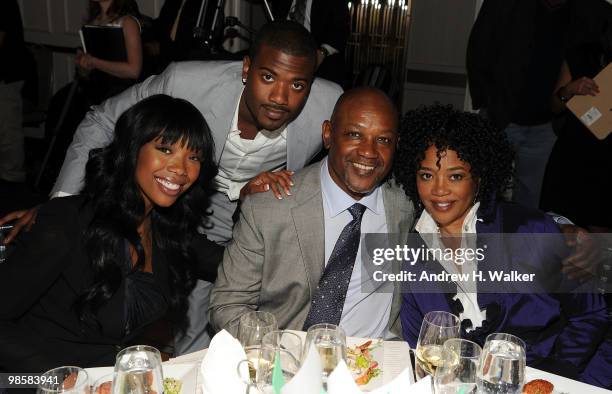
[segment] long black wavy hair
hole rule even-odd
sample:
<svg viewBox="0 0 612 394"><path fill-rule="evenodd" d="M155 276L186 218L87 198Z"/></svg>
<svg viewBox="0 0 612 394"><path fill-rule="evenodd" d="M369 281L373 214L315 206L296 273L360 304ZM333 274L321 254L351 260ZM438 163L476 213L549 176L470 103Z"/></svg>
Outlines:
<svg viewBox="0 0 612 394"><path fill-rule="evenodd" d="M430 106L422 106L417 109L408 111L403 117L400 123L400 139L394 163L393 173L396 180L415 204L418 214L414 216L418 218L423 209L417 189L417 172L428 148L433 145L438 151L438 158L443 151L448 149L456 151L459 159L471 165L471 175L479 180L479 187L477 199L481 204L480 209L487 213L493 202L509 187L512 171L513 150L503 131L496 128L488 121L479 115L457 110L449 105L434 104Z"/></svg>
<svg viewBox="0 0 612 394"><path fill-rule="evenodd" d="M196 260L189 246L198 226L206 214L207 195L217 171L214 159L214 144L208 125L199 111L187 101L164 95L155 95L144 99L124 112L116 122L114 138L108 146L91 152L86 168L85 185L82 191L86 202L93 207L94 215L84 236L84 241L93 273L93 284L77 299L75 307L82 322L95 321L94 313L110 299L120 286L126 264L125 241L129 242L136 250L138 258L133 270L141 269L144 265L144 251L137 229L143 220L145 208L144 200L135 176L139 151L143 145L159 137L163 144L181 143L200 153L201 161L199 177L188 190L181 195L173 205L165 208L154 206L150 214L152 241L167 259L170 285L169 316L179 327L184 324L187 306L186 299L195 284L193 265Z"/></svg>

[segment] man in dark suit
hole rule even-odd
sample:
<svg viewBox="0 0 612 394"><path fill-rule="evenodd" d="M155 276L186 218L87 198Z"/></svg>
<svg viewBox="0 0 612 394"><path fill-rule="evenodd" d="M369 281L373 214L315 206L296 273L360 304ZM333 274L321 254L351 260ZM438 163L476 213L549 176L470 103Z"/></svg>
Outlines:
<svg viewBox="0 0 612 394"><path fill-rule="evenodd" d="M271 0L272 11L275 19L291 19L303 25L311 32L319 46L319 66L316 76L330 80L344 86L346 75L344 55L346 45L350 32L350 19L348 10L347 1L337 0Z"/></svg>

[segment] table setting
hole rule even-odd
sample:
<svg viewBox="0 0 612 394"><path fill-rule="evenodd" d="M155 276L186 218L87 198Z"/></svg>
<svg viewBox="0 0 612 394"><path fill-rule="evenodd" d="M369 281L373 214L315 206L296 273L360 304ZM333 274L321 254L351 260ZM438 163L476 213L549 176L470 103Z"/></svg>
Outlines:
<svg viewBox="0 0 612 394"><path fill-rule="evenodd" d="M38 393L112 394L219 394L224 393L257 394L357 394L366 392L376 394L450 394L491 393L510 394L527 393L602 393L610 391L525 366L525 343L518 337L505 333L491 333L482 348L478 344L459 337L458 318L450 313L437 311L428 313L423 320L416 350L403 341L347 337L341 327L331 324L316 324L307 331L279 330L274 316L266 312L253 311L245 314L212 338L209 348L162 362L159 350L143 345L127 347L118 353L114 367L90 368L60 367L46 373L41 381L50 384L39 386Z"/></svg>

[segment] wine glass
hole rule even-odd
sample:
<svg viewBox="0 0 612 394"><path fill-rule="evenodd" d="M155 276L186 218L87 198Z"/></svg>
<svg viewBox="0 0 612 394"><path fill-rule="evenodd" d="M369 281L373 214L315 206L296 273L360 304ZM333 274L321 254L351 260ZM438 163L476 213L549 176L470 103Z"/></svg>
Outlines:
<svg viewBox="0 0 612 394"><path fill-rule="evenodd" d="M150 393L154 392L163 393L163 377L161 356L159 351L154 347L142 345L136 345L121 350L117 355L114 369L113 392L120 393Z"/></svg>
<svg viewBox="0 0 612 394"><path fill-rule="evenodd" d="M251 346L260 346L262 338L268 333L278 329L277 321L274 315L268 312L258 311L251 311L240 316L238 330L238 339L244 348L246 349Z"/></svg>
<svg viewBox="0 0 612 394"><path fill-rule="evenodd" d="M309 349L314 344L319 354L323 371L323 382L325 384L329 375L336 367L340 360L346 361L346 334L342 328L333 324L322 323L314 325L308 329L302 358L305 359Z"/></svg>
<svg viewBox="0 0 612 394"><path fill-rule="evenodd" d="M274 394L277 388L279 388L294 377L301 365L300 361L295 356L291 351L268 344L266 345L262 344L259 360L257 367L256 384L261 393L269 394ZM278 363L279 369L275 371L275 368Z"/></svg>
<svg viewBox="0 0 612 394"><path fill-rule="evenodd" d="M459 337L460 327L460 321L458 317L450 313L442 311L431 311L425 315L422 323L415 353L416 355L416 373L418 380L428 375L434 375L437 366L441 364L442 360L441 355L443 344L449 339Z"/></svg>
<svg viewBox="0 0 612 394"><path fill-rule="evenodd" d="M262 340L261 349L261 354L257 370L257 380L259 391L274 393L274 387L279 387L285 382L291 380L298 370L301 364L302 341L299 335L285 330L276 330L265 335ZM278 362L280 370L274 375L274 368Z"/></svg>
<svg viewBox="0 0 612 394"><path fill-rule="evenodd" d="M292 332L284 330L277 330L267 333L262 339L262 349L267 347L275 349L280 349L285 351L295 359L299 364L302 356L303 344L300 336Z"/></svg>
<svg viewBox="0 0 612 394"><path fill-rule="evenodd" d="M89 377L87 373L84 369L74 366L63 366L45 372L40 378L40 383L37 389L37 394L53 394L60 393L83 394L89 394Z"/></svg>
<svg viewBox="0 0 612 394"><path fill-rule="evenodd" d="M442 362L436 369L434 377L434 392L437 394L454 394L459 393L470 394L476 392L476 382L479 363L482 350L479 345L471 341L457 338L453 338L446 341L443 346L442 353Z"/></svg>
<svg viewBox="0 0 612 394"><path fill-rule="evenodd" d="M244 349L247 357L249 369L249 374L252 382L256 382L256 375L261 353L261 342L264 336L269 333L278 329L277 322L275 316L269 312L257 311L252 311L241 315L239 319L238 332L238 338Z"/></svg>
<svg viewBox="0 0 612 394"><path fill-rule="evenodd" d="M513 335L504 333L493 333L488 336L480 359L480 365L478 369L477 380L478 393L497 394L516 394L521 393L524 384L526 359L525 350L525 343L519 338Z"/></svg>

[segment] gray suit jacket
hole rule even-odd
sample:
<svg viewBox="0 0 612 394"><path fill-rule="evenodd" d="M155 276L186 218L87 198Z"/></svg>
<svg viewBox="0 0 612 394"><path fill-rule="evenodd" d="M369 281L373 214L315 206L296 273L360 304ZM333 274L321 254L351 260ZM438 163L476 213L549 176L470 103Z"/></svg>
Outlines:
<svg viewBox="0 0 612 394"><path fill-rule="evenodd" d="M185 99L195 105L204 116L211 130L215 144L216 161L220 159L242 89L241 77L242 69L242 62L192 62L171 63L161 75L154 76L93 108L79 126L68 150L61 171L51 193L61 192L76 194L81 190L89 150L107 145L112 139L116 120L126 109L144 98L154 94L164 94ZM322 145L321 126L325 119L329 119L334 105L342 91L338 85L322 79L316 79L312 86L309 98L301 113L287 128L287 170L297 170L303 168L320 150ZM231 237L232 216L236 205L225 196L218 193L212 197L212 208L215 212L211 218L212 228L204 231L212 240L225 241ZM261 171L270 170L262 167Z"/></svg>
<svg viewBox="0 0 612 394"><path fill-rule="evenodd" d="M321 163L316 163L295 174L293 178L295 184L292 189L293 195L277 201L271 193L262 193L249 196L242 205L240 218L234 229L233 239L226 249L223 264L219 267L217 280L212 290L209 312L210 321L216 331L226 327L243 313L252 310L268 311L276 316L279 328L301 330L310 308L310 303L324 269L324 218L320 179ZM382 187L388 228L390 233L400 234L399 239L406 239L413 217L413 206L399 187L385 183ZM401 336L399 314L401 297L398 284L395 289L388 328L396 335Z"/></svg>

